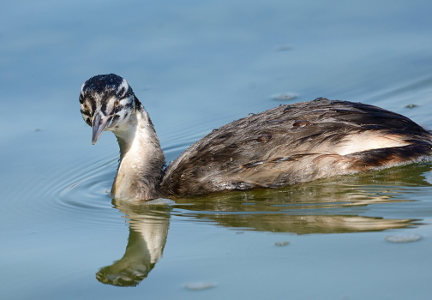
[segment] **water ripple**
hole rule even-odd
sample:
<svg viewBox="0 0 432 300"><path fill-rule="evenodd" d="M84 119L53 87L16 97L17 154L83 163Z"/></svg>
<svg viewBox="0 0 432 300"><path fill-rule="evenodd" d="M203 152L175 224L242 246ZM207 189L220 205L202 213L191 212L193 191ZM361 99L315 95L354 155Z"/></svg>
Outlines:
<svg viewBox="0 0 432 300"><path fill-rule="evenodd" d="M118 223L118 218L114 212L112 202L110 198L110 189L115 172L115 167L118 160L111 158L105 158L89 163L87 161L79 162L65 172L62 170L57 170L52 177L39 191L41 199L48 199L51 201L42 201L44 207L39 207L39 209L49 210L64 214L73 218L80 217L80 221L85 220L89 222L104 223Z"/></svg>

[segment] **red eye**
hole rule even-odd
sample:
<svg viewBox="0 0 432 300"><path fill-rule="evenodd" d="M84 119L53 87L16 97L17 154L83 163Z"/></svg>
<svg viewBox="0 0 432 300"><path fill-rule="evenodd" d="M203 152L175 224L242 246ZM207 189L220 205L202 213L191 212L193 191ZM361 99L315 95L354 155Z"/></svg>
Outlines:
<svg viewBox="0 0 432 300"><path fill-rule="evenodd" d="M118 107L120 103L119 100L116 100L114 105L116 109Z"/></svg>

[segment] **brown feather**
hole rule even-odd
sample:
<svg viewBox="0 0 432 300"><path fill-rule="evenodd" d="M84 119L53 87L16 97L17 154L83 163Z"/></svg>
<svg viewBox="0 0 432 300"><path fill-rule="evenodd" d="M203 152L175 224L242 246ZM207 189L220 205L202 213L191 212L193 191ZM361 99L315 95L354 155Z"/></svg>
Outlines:
<svg viewBox="0 0 432 300"><path fill-rule="evenodd" d="M430 133L406 117L371 105L341 101L331 101L322 97L313 101L281 106L230 123L210 133L189 148L167 168L159 189L166 195L175 196L197 195L224 190L240 190L258 187L276 187L314 180L325 177L347 174L375 168L382 168L425 159L430 159L432 140ZM363 150L356 152L348 152L353 149ZM360 143L357 147L351 143Z"/></svg>

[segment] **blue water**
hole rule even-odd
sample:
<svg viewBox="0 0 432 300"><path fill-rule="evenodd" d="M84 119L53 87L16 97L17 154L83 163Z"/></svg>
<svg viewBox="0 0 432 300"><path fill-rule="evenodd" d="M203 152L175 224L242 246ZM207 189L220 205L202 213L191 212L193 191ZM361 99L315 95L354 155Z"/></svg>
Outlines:
<svg viewBox="0 0 432 300"><path fill-rule="evenodd" d="M432 22L430 1L269 1L171 1L20 1L3 3L0 13L0 144L0 189L2 197L0 207L0 299L253 299L430 299L432 294L431 280L432 214L432 175L430 163L320 181L282 189L232 193L135 207L113 205L108 193L117 168L118 148L112 135L106 132L95 147L91 145L91 130L82 120L79 112L78 97L81 84L95 74L112 72L126 77L152 117L168 160L172 160L192 143L213 129L233 120L280 104L313 99L320 96L370 103L404 114L427 128L432 129ZM280 100L285 94L296 99Z"/></svg>

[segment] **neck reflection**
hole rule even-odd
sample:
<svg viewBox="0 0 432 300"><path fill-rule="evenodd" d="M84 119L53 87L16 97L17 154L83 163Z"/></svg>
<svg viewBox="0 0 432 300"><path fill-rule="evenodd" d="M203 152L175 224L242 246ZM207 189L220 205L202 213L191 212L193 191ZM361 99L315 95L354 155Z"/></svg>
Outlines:
<svg viewBox="0 0 432 300"><path fill-rule="evenodd" d="M129 226L129 234L128 241L125 252L122 258L116 261L111 265L102 268L97 272L96 277L101 283L119 286L135 286L145 279L161 257L166 242L169 225L170 211L170 206L163 204L151 204L133 205L125 203L116 203L116 207L123 213L128 220Z"/></svg>

